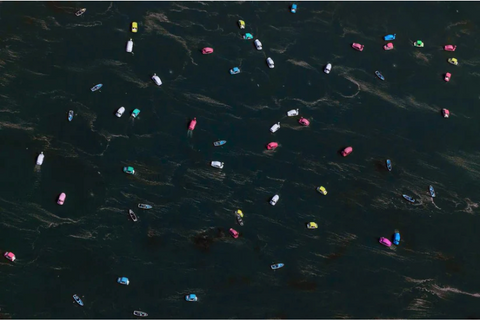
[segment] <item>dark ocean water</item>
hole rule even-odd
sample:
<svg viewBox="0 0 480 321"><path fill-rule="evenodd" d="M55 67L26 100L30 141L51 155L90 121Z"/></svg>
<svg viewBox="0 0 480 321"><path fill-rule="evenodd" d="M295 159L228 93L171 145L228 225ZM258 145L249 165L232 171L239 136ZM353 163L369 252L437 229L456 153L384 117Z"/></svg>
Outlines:
<svg viewBox="0 0 480 321"><path fill-rule="evenodd" d="M0 3L0 86L0 162L3 170L0 201L1 228L0 250L15 252L18 261L12 263L2 258L0 306L4 318L129 319L133 310L147 311L150 318L437 318L479 318L480 276L478 248L480 155L479 147L480 3L470 2L300 2L297 14L289 13L289 2L4 2ZM247 31L263 42L263 51L256 51L251 41L241 39L237 19L244 19ZM380 236L390 237L397 228L403 236L399 246L389 249L377 243ZM296 107L312 124L303 128L285 113ZM382 51L384 34L397 33L394 51ZM234 210L243 209L245 226L235 225ZM195 116L199 122L191 138L187 135L188 122ZM355 151L347 158L340 157L338 150L351 145ZM35 159L41 150L46 154L43 166L35 169ZM128 38L134 39L134 55L124 52ZM226 162L223 171L209 167L211 160ZM86 307L73 304L72 294L81 294ZM182 297L195 292L200 301L188 304ZM55 203L61 191L68 195L64 207ZM129 287L115 283L118 276L130 277ZM122 166L135 166L135 176L124 175ZM269 153L264 145L274 140L281 146ZM211 143L219 138L229 141L224 147L214 148ZM242 234L236 241L227 234L231 226ZM216 50L212 55L202 56L199 49L209 46ZM150 78L155 71L164 83L158 88ZM442 51L443 44L458 45L456 53ZM136 224L128 219L129 207L140 217ZM393 172L387 172L383 163L387 157L393 161ZM281 198L274 208L267 201L277 192ZM366 45L361 53L349 46L353 41ZM243 73L232 77L227 70L238 65ZM279 261L287 266L275 272L268 266ZM428 193L430 183L438 191L434 203ZM137 203L153 204L151 211L136 209ZM113 115L121 105L127 107L122 119ZM279 120L282 128L272 135L268 129ZM321 71L328 61L334 65L329 76ZM139 33L130 33L130 22L139 22ZM418 201L412 205L401 198L404 192ZM412 41L423 39L426 48L413 48ZM318 230L306 230L307 221L318 222ZM142 111L135 121L128 114L136 107ZM314 189L321 184L329 190L325 197ZM441 118L441 108L450 108L451 118ZM268 69L264 59L271 56L276 69ZM459 67L447 64L448 57L459 58ZM87 6L85 15L77 18L73 12ZM381 82L373 73L380 69L387 81ZM450 83L442 81L445 71L453 73ZM71 123L66 120L70 108L77 114ZM103 82L102 90L91 93L90 87Z"/></svg>

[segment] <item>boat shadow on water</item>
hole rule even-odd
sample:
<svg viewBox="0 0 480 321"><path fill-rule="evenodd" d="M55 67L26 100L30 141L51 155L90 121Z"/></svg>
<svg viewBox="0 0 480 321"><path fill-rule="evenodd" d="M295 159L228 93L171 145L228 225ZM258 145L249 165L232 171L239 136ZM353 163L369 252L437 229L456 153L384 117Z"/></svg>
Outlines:
<svg viewBox="0 0 480 321"><path fill-rule="evenodd" d="M195 246L199 249L205 252L209 251L209 250L213 243L226 237L226 235L225 230L221 227L217 227L215 228L211 228L205 231L199 233L193 237L193 241Z"/></svg>

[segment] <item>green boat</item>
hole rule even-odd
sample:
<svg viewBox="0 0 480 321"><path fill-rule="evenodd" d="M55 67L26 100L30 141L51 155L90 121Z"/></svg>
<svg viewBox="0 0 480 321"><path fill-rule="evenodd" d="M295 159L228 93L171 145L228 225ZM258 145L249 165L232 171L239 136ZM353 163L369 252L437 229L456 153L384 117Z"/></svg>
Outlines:
<svg viewBox="0 0 480 321"><path fill-rule="evenodd" d="M134 109L131 115L134 119L135 118L139 115L140 111L139 109Z"/></svg>
<svg viewBox="0 0 480 321"><path fill-rule="evenodd" d="M424 47L424 43L420 40L418 40L412 44L416 47Z"/></svg>
<svg viewBox="0 0 480 321"><path fill-rule="evenodd" d="M135 174L135 171L133 167L129 166L128 167L124 167L123 170L126 173L131 175Z"/></svg>

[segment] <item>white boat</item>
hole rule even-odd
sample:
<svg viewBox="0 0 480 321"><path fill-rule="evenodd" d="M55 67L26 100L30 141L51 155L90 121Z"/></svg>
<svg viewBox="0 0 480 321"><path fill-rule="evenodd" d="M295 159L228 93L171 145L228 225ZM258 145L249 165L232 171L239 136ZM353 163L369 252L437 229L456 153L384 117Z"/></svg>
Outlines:
<svg viewBox="0 0 480 321"><path fill-rule="evenodd" d="M331 63L328 63L325 68L324 71L326 74L329 74L331 70L332 66Z"/></svg>
<svg viewBox="0 0 480 321"><path fill-rule="evenodd" d="M131 39L127 42L126 51L127 52L131 53L133 50L133 40Z"/></svg>
<svg viewBox="0 0 480 321"><path fill-rule="evenodd" d="M274 68L274 62L272 58L268 57L267 60L268 67L272 69Z"/></svg>
<svg viewBox="0 0 480 321"><path fill-rule="evenodd" d="M36 162L37 165L42 165L44 160L44 155L42 151L38 156Z"/></svg>
<svg viewBox="0 0 480 321"><path fill-rule="evenodd" d="M280 127L280 122L279 122L275 124L270 128L270 131L273 133L277 131Z"/></svg>
<svg viewBox="0 0 480 321"><path fill-rule="evenodd" d="M162 85L162 81L161 80L156 74L155 72L154 74L151 78L156 84L157 85L159 86Z"/></svg>
<svg viewBox="0 0 480 321"><path fill-rule="evenodd" d="M287 112L287 116L291 116L290 117L294 116L298 116L299 114L299 109L293 109Z"/></svg>
<svg viewBox="0 0 480 321"><path fill-rule="evenodd" d="M275 195L271 198L270 203L272 206L276 205L276 204L279 199L279 195L277 194Z"/></svg>
<svg viewBox="0 0 480 321"><path fill-rule="evenodd" d="M219 161L212 161L211 164L212 167L216 168L223 169L224 165L224 163Z"/></svg>
<svg viewBox="0 0 480 321"><path fill-rule="evenodd" d="M262 50L262 44L257 38L254 42L255 46L257 50Z"/></svg>
<svg viewBox="0 0 480 321"><path fill-rule="evenodd" d="M121 117L125 111L125 109L123 106L121 107L117 110L116 115L117 117Z"/></svg>

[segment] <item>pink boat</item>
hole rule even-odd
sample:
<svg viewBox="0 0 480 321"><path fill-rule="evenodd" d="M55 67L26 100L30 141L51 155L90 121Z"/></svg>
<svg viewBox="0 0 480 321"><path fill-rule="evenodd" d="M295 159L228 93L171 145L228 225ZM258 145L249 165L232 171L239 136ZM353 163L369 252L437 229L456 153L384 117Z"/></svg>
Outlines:
<svg viewBox="0 0 480 321"><path fill-rule="evenodd" d="M212 49L214 48L206 47L202 49L202 54L204 54L204 55L213 53L214 50Z"/></svg>
<svg viewBox="0 0 480 321"><path fill-rule="evenodd" d="M194 117L192 121L191 119L191 121L188 128L190 130L194 130L197 120L196 122L196 117Z"/></svg>
<svg viewBox="0 0 480 321"><path fill-rule="evenodd" d="M443 110L442 108L442 114L444 118L449 118L450 113L449 110L444 108Z"/></svg>
<svg viewBox="0 0 480 321"><path fill-rule="evenodd" d="M278 147L278 143L274 142L269 142L271 143L267 144L267 148L268 150L272 150Z"/></svg>
<svg viewBox="0 0 480 321"><path fill-rule="evenodd" d="M305 118L301 117L298 122L302 125L305 126L309 126L310 124L310 122Z"/></svg>
<svg viewBox="0 0 480 321"><path fill-rule="evenodd" d="M363 51L364 47L365 46L358 43L353 43L352 45L352 49L353 47L354 49L359 51Z"/></svg>
<svg viewBox="0 0 480 321"><path fill-rule="evenodd" d="M444 80L447 82L449 82L451 77L451 74L447 72L445 75Z"/></svg>
<svg viewBox="0 0 480 321"><path fill-rule="evenodd" d="M394 49L394 47L393 43L387 43L387 44L383 46L384 50L390 50Z"/></svg>
<svg viewBox="0 0 480 321"><path fill-rule="evenodd" d="M390 247L392 245L391 241L386 238L382 237L381 238L380 236L379 243L385 246Z"/></svg>
<svg viewBox="0 0 480 321"><path fill-rule="evenodd" d="M236 239L237 238L239 237L239 233L237 231L232 228L230 228L229 231L232 237Z"/></svg>
<svg viewBox="0 0 480 321"><path fill-rule="evenodd" d="M66 197L66 194L65 193L61 193L57 201L58 206L59 205L63 205Z"/></svg>
<svg viewBox="0 0 480 321"><path fill-rule="evenodd" d="M346 147L345 149L341 151L342 156L345 157L349 155L353 150L353 148L351 147Z"/></svg>
<svg viewBox="0 0 480 321"><path fill-rule="evenodd" d="M445 45L444 48L445 51L455 51L457 46L455 45L456 46L452 45Z"/></svg>
<svg viewBox="0 0 480 321"><path fill-rule="evenodd" d="M17 259L16 258L14 254L15 253L9 252L5 252L4 255L4 257L13 262Z"/></svg>

